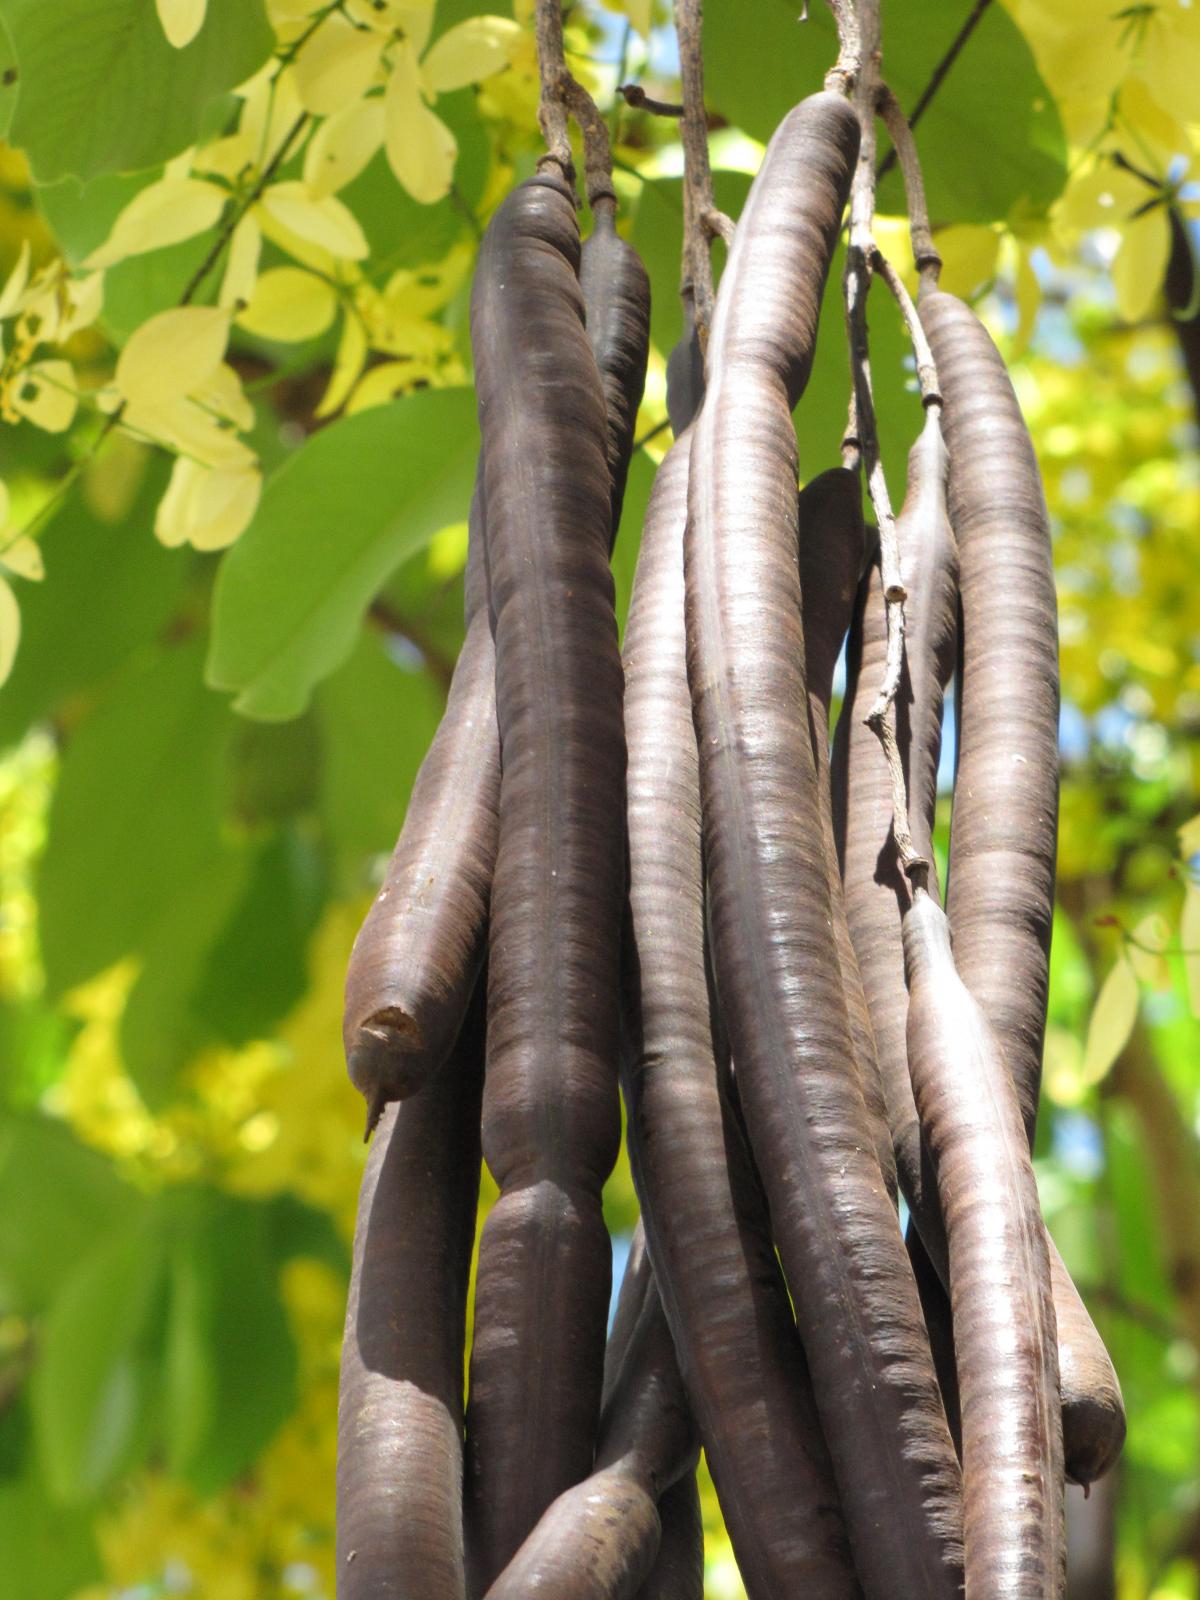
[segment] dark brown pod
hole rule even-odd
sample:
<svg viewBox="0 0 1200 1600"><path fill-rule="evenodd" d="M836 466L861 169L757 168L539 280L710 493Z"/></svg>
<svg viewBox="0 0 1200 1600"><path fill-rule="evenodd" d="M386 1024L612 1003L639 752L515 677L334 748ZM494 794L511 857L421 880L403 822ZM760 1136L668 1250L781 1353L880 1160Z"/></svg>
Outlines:
<svg viewBox="0 0 1200 1600"><path fill-rule="evenodd" d="M897 1182L895 1158L872 1026L846 913L833 826L830 774L829 717L835 668L853 615L857 591L872 549L863 516L861 483L857 474L841 466L825 471L804 486L798 505L799 555L809 726L815 764L834 936L854 1054L871 1127L872 1139L889 1195L895 1203Z"/></svg>
<svg viewBox="0 0 1200 1600"><path fill-rule="evenodd" d="M414 1093L438 1070L454 1042L482 959L496 847L500 775L496 729L494 653L487 610L484 561L482 487L478 482L471 509L467 579L467 633L455 670L444 716L415 782L404 825L379 892L356 939L347 972L343 1033L350 1077L368 1102L368 1134L388 1101Z"/></svg>
<svg viewBox="0 0 1200 1600"><path fill-rule="evenodd" d="M686 674L683 552L690 438L685 432L658 469L645 521L625 641L630 887L624 967L622 1081L628 1112L628 1141L657 1281L740 1571L751 1600L783 1600L800 1592L847 1598L858 1593L824 1438L817 1423L810 1382L752 1162L718 1071L705 960L705 919L698 760Z"/></svg>
<svg viewBox="0 0 1200 1600"><path fill-rule="evenodd" d="M658 1509L661 1527L660 1541L654 1564L638 1594L638 1600L703 1600L704 1584L704 1532L697 1474L692 1470L670 1487L660 1499Z"/></svg>
<svg viewBox="0 0 1200 1600"><path fill-rule="evenodd" d="M704 362L695 320L695 303L692 293L685 293L683 297L684 325L682 336L669 355L667 365L667 396L668 416L674 437L678 439L694 419L702 404L704 392Z"/></svg>
<svg viewBox="0 0 1200 1600"><path fill-rule="evenodd" d="M1048 519L1036 457L1001 357L974 312L952 295L938 291L922 293L919 313L935 358L945 407L943 423L950 456L949 509L959 547L963 668L946 910L954 930L956 964L1001 1041L1031 1140L1036 1116L1047 1000L1057 832L1059 699L1056 604Z"/></svg>
<svg viewBox="0 0 1200 1600"><path fill-rule="evenodd" d="M368 1158L360 1199L340 1373L337 1484L337 1590L340 1600L465 1600L462 1503L463 1354L466 1296L476 1217L480 1166L479 1119L484 1047L482 982L446 1070L402 1106L393 1105L385 1112Z"/></svg>
<svg viewBox="0 0 1200 1600"><path fill-rule="evenodd" d="M1051 1600L1065 1589L1064 1475L1056 1332L1048 1253L1033 1170L1013 1083L997 1039L956 971L945 914L926 891L918 887L903 922L904 957L910 997L907 1025L909 1063L921 1124L930 1151L946 1226L963 1448L965 1587L970 1600Z"/></svg>
<svg viewBox="0 0 1200 1600"><path fill-rule="evenodd" d="M867 1596L956 1596L961 1580L961 1480L934 1373L917 1293L871 1138L857 1077L831 926L829 884L807 711L796 522L796 447L790 412L811 366L820 300L857 151L858 123L846 102L828 92L806 100L782 121L748 198L720 285L708 350L708 392L693 431L686 550L688 672L697 730L714 970L743 1108L806 1352L860 1581Z"/></svg>
<svg viewBox="0 0 1200 1600"><path fill-rule="evenodd" d="M607 456L611 480L611 526L614 541L620 521L626 479L632 452L636 419L644 388L649 347L650 285L646 270L636 250L616 232L616 201L610 196L601 196L595 201L593 230L581 248L580 284L586 305L587 328L604 389L607 415Z"/></svg>
<svg viewBox="0 0 1200 1600"><path fill-rule="evenodd" d="M483 1107L483 1152L502 1193L483 1230L478 1271L467 1427L470 1559L473 1591L485 1592L551 1503L591 1470L600 1400L611 1259L599 1194L617 1153L620 1129L617 1078L618 951L624 880L622 679L609 566L610 492L603 390L583 321L577 220L571 190L548 174L521 184L497 210L483 242L473 289L471 323L483 448L488 574L496 653L496 696L502 766L499 842L491 901L487 1069Z"/></svg>

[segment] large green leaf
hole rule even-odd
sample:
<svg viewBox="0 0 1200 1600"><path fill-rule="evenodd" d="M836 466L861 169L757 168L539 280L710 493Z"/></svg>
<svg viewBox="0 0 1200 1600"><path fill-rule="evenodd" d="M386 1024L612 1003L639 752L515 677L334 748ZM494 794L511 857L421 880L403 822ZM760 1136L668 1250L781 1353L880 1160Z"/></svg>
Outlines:
<svg viewBox="0 0 1200 1600"><path fill-rule="evenodd" d="M101 1563L94 1536L90 1511L71 1511L50 1502L37 1475L31 1469L19 1478L0 1481L0 1542L4 1563L4 1592L21 1600L61 1600L101 1577Z"/></svg>
<svg viewBox="0 0 1200 1600"><path fill-rule="evenodd" d="M17 62L19 91L10 140L27 152L35 178L45 184L69 175L85 179L104 172L132 171L166 161L193 143L204 125L206 109L215 98L249 78L268 57L275 41L260 0L209 0L205 23L195 40L182 51L168 45L152 0L0 0L0 16L8 27Z"/></svg>
<svg viewBox="0 0 1200 1600"><path fill-rule="evenodd" d="M392 569L444 526L465 516L471 497L478 443L474 395L467 389L419 391L383 407L340 420L313 436L269 481L254 522L222 562L215 593L208 681L215 687L238 691L236 710L267 720L284 720L304 710L314 686L349 657L366 607Z"/></svg>
<svg viewBox="0 0 1200 1600"><path fill-rule="evenodd" d="M366 855L390 851L403 821L412 785L442 713L443 697L428 675L390 660L380 637L364 632L351 658L317 691L316 702L321 731L320 812L326 832L353 871Z"/></svg>
<svg viewBox="0 0 1200 1600"><path fill-rule="evenodd" d="M163 1278L162 1237L152 1218L144 1216L101 1242L63 1283L42 1326L38 1360L33 1372L31 1394L39 1457L50 1493L65 1503L77 1503L93 1497L131 1458L146 1402L149 1373L147 1339Z"/></svg>
<svg viewBox="0 0 1200 1600"><path fill-rule="evenodd" d="M933 221L937 223L994 221L1021 210L1044 210L1065 183L1065 143L1055 102L1041 79L1026 41L1002 5L991 5L942 82L918 130ZM705 17L706 91L710 107L765 142L791 105L818 87L837 54L832 22L824 7L809 7L809 21L800 27L796 0L763 0L755 8L753 48L748 48L743 8L730 4L710 8ZM933 0L921 7L918 26L911 5L886 0L882 28L884 75L906 110L911 110L972 9L971 0ZM881 209L903 210L898 182L890 179L881 193Z"/></svg>
<svg viewBox="0 0 1200 1600"><path fill-rule="evenodd" d="M50 813L48 845L38 875L42 947L50 987L61 991L137 948L157 923L170 896L218 856L224 749L231 721L222 703L202 686L199 642L159 649L126 674L68 740Z"/></svg>

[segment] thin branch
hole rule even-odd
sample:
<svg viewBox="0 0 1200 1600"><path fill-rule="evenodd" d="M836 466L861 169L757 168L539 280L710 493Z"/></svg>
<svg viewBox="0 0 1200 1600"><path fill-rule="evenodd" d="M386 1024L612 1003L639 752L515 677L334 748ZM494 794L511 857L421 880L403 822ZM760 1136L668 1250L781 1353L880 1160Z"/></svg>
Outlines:
<svg viewBox="0 0 1200 1600"><path fill-rule="evenodd" d="M901 167L907 205L914 262L921 277L936 288L943 261L933 241L920 160L910 125L892 91L882 84L877 97L877 106L893 143L893 154L898 154Z"/></svg>
<svg viewBox="0 0 1200 1600"><path fill-rule="evenodd" d="M836 25L839 47L838 60L826 75L824 82L826 88L850 95L855 92L862 71L863 61L863 29L860 22L860 9L855 0L827 0ZM874 4L874 0L866 0L867 8ZM873 34L878 40L878 26Z"/></svg>
<svg viewBox="0 0 1200 1600"><path fill-rule="evenodd" d="M538 163L539 169L549 164L557 165L565 180L573 186L575 171L568 131L568 116L575 118L583 137L587 196L591 204L602 198L616 198L613 186L611 149L608 128L590 95L568 70L565 60L561 0L537 0L535 28L541 91L539 119L548 152Z"/></svg>
<svg viewBox="0 0 1200 1600"><path fill-rule="evenodd" d="M662 101L648 96L640 86L632 83L623 83L618 85L617 92L629 107L644 110L654 115L666 118L681 118L684 114L684 106L680 103Z"/></svg>
<svg viewBox="0 0 1200 1600"><path fill-rule="evenodd" d="M914 303L900 275L876 244L873 253L873 266L890 290L900 310L913 349L919 386L923 403L928 408L936 405L940 411L942 403L935 361Z"/></svg>
<svg viewBox="0 0 1200 1600"><path fill-rule="evenodd" d="M675 0L675 21L679 48L683 107L680 132L684 153L684 227L682 288L693 296L696 328L702 352L706 350L715 299L710 248L712 238L719 237L731 244L734 224L717 209L713 193L704 92L702 45L703 0Z"/></svg>
<svg viewBox="0 0 1200 1600"><path fill-rule="evenodd" d="M935 68L928 83L920 96L908 120L909 127L915 128L959 55L987 10L991 0L976 0L974 7L945 53ZM897 153L894 147L880 164L876 177L880 180L892 170L897 158Z"/></svg>
<svg viewBox="0 0 1200 1600"><path fill-rule="evenodd" d="M858 0L855 14L858 30L859 63L854 95L861 131L860 150L851 191L849 235L844 280L846 319L854 390L847 444L860 446L868 487L879 530L879 559L886 607L887 639L885 678L865 720L880 740L888 765L893 797L893 832L902 868L919 882L929 865L914 848L909 825L906 784L895 733L895 701L903 668L905 590L902 581L896 525L881 461L872 389L866 307L877 251L872 233L875 201L875 111L879 66L880 0ZM843 58L847 48L842 18L835 7Z"/></svg>

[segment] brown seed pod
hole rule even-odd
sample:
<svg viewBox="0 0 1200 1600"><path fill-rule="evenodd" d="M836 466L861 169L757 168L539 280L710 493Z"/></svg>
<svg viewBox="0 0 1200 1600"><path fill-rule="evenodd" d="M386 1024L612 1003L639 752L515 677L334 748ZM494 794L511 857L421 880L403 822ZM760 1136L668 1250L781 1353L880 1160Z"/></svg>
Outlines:
<svg viewBox="0 0 1200 1600"><path fill-rule="evenodd" d="M699 1490L696 1474L692 1469L670 1487L660 1499L658 1509L661 1527L659 1546L653 1567L638 1593L638 1600L703 1600L704 1582L704 1534Z"/></svg>
<svg viewBox="0 0 1200 1600"><path fill-rule="evenodd" d="M908 1054L921 1125L930 1150L945 1218L962 1426L966 1595L996 1600L1062 1595L1065 1583L1064 1473L1056 1334L1048 1255L1032 1164L1012 1081L994 1033L956 971L946 916L927 892L918 887L903 922L904 957L910 997L907 1022Z"/></svg>
<svg viewBox="0 0 1200 1600"><path fill-rule="evenodd" d="M606 194L595 201L593 230L581 248L580 284L586 307L587 328L604 389L607 414L607 456L611 480L611 523L613 540L619 527L626 479L633 448L634 427L644 388L649 346L650 286L646 270L636 250L615 231L616 202Z"/></svg>
<svg viewBox="0 0 1200 1600"><path fill-rule="evenodd" d="M571 192L559 179L541 175L515 189L493 217L481 249L472 299L472 334L483 445L488 573L496 652L496 699L502 758L499 844L492 892L483 1150L501 1192L481 1240L467 1421L472 1587L485 1591L553 1500L591 1469L600 1396L611 1259L599 1193L616 1156L620 1130L616 1072L618 953L624 878L622 680L609 567L610 498L604 396L587 333L578 278L578 226Z"/></svg>
<svg viewBox="0 0 1200 1600"><path fill-rule="evenodd" d="M482 981L446 1070L408 1101L385 1111L369 1156L360 1197L339 1384L337 1499L338 1595L344 1600L421 1595L423 1600L465 1600L462 1504L463 1351L467 1286L475 1226L480 1166L479 1119L484 1047Z"/></svg>
<svg viewBox="0 0 1200 1600"><path fill-rule="evenodd" d="M857 474L841 466L823 472L806 484L798 499L799 555L809 726L815 764L834 935L855 1060L871 1126L872 1140L892 1203L896 1202L896 1166L873 1031L847 918L833 826L830 778L829 718L834 672L853 613L858 587L871 552L863 516L861 484Z"/></svg>
<svg viewBox="0 0 1200 1600"><path fill-rule="evenodd" d="M624 1280L606 1367L606 1389L594 1472L555 1500L488 1592L489 1600L518 1600L539 1590L569 1600L632 1600L653 1567L661 1531L655 1504L672 1483L694 1468L697 1452L695 1434L671 1339L639 1229Z"/></svg>
<svg viewBox="0 0 1200 1600"><path fill-rule="evenodd" d="M858 123L846 102L823 93L806 100L782 121L750 193L720 286L708 349L709 387L692 439L686 555L688 673L699 740L704 839L715 974L743 1107L803 1338L860 1580L867 1595L954 1596L961 1581L961 1482L938 1391L915 1286L874 1150L856 1073L830 922L829 888L807 711L796 548L796 448L790 413L811 365L819 304L857 150Z"/></svg>
<svg viewBox="0 0 1200 1600"><path fill-rule="evenodd" d="M752 1600L780 1600L800 1592L848 1597L858 1593L824 1440L816 1419L809 1378L753 1166L718 1073L705 960L705 916L697 748L686 676L683 551L690 438L685 432L658 469L645 521L625 642L630 893L624 948L622 1083L627 1103L630 1152L658 1282L686 1384L744 1582Z"/></svg>
<svg viewBox="0 0 1200 1600"><path fill-rule="evenodd" d="M368 1101L368 1135L387 1102L414 1093L439 1069L455 1040L482 959L496 847L500 775L495 706L494 653L486 604L481 483L477 483L471 509L467 582L467 634L455 669L445 713L415 782L404 824L381 888L357 936L347 972L343 1033L350 1078Z"/></svg>

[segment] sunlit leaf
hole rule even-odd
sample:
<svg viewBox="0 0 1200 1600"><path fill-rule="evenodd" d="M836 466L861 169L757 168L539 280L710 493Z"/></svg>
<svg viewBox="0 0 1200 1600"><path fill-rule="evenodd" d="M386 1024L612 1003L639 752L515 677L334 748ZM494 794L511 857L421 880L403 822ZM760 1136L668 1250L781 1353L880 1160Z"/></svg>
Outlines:
<svg viewBox="0 0 1200 1600"><path fill-rule="evenodd" d="M25 238L22 242L18 258L0 294L0 319L9 317L16 311L28 283L31 257L29 240Z"/></svg>
<svg viewBox="0 0 1200 1600"><path fill-rule="evenodd" d="M346 316L330 382L316 412L317 417L329 417L342 406L356 383L364 367L368 351L367 333L360 316L351 312Z"/></svg>
<svg viewBox="0 0 1200 1600"><path fill-rule="evenodd" d="M995 276L1001 238L994 228L980 225L964 224L938 230L935 242L944 262L939 282L945 289L963 298L969 298Z"/></svg>
<svg viewBox="0 0 1200 1600"><path fill-rule="evenodd" d="M156 0L159 17L168 40L176 49L182 49L192 42L203 26L208 0Z"/></svg>
<svg viewBox="0 0 1200 1600"><path fill-rule="evenodd" d="M20 639L21 623L20 607L9 584L0 576L0 683L5 682L11 673Z"/></svg>
<svg viewBox="0 0 1200 1600"><path fill-rule="evenodd" d="M258 204L266 214L289 231L338 257L355 261L369 255L369 247L358 221L344 204L332 195L314 200L301 181L287 181L270 186L264 193Z"/></svg>
<svg viewBox="0 0 1200 1600"><path fill-rule="evenodd" d="M1169 966L1163 954L1170 941L1170 930L1165 918L1159 913L1152 913L1141 920L1133 929L1127 944L1127 955L1139 983L1162 991L1170 989L1171 979Z"/></svg>
<svg viewBox="0 0 1200 1600"><path fill-rule="evenodd" d="M132 335L118 359L115 381L122 394L130 401L149 407L185 397L212 375L223 360L230 322L228 312L221 308L187 306L164 312L150 319Z"/></svg>
<svg viewBox="0 0 1200 1600"><path fill-rule="evenodd" d="M1130 323L1137 323L1149 312L1161 294L1164 275L1170 250L1170 231L1166 209L1160 206L1128 221L1123 226L1121 244L1113 264L1112 272L1118 307L1123 318Z"/></svg>
<svg viewBox="0 0 1200 1600"><path fill-rule="evenodd" d="M1185 861L1190 861L1192 857L1200 854L1200 813L1179 827L1178 831L1179 849L1181 855Z"/></svg>
<svg viewBox="0 0 1200 1600"><path fill-rule="evenodd" d="M422 61L422 76L427 89L434 94L448 92L483 80L507 67L511 50L521 36L521 30L513 20L497 16L473 17L450 28L436 40Z"/></svg>
<svg viewBox="0 0 1200 1600"><path fill-rule="evenodd" d="M332 285L314 274L297 267L281 267L270 270L259 277L249 302L237 317L238 324L249 332L275 341L298 342L318 336L332 323L337 310L337 295Z"/></svg>
<svg viewBox="0 0 1200 1600"><path fill-rule="evenodd" d="M93 269L106 267L131 256L177 243L210 229L221 215L228 198L227 192L216 185L197 178L167 178L140 191L121 213L106 243L88 257L84 265Z"/></svg>
<svg viewBox="0 0 1200 1600"><path fill-rule="evenodd" d="M304 179L314 200L336 192L353 181L366 167L384 140L384 107L382 98L375 97L358 101L326 119L308 145L305 154Z"/></svg>
<svg viewBox="0 0 1200 1600"><path fill-rule="evenodd" d="M1189 1000L1193 1015L1200 1019L1200 886L1189 879L1186 885L1180 927L1180 941L1184 954L1185 969Z"/></svg>
<svg viewBox="0 0 1200 1600"><path fill-rule="evenodd" d="M422 99L419 83L419 71L415 57L409 47L401 47L396 53L386 92L385 107L386 148L388 161L397 179L414 199L423 204L433 204L448 193L452 183L458 144L450 130Z"/></svg>
<svg viewBox="0 0 1200 1600"><path fill-rule="evenodd" d="M220 307L234 310L248 303L253 293L257 277L262 241L261 231L254 215L249 212L237 225L231 237L226 266L219 298Z"/></svg>
<svg viewBox="0 0 1200 1600"><path fill-rule="evenodd" d="M381 34L355 27L344 15L333 11L302 46L295 62L296 83L300 100L305 109L317 115L328 116L358 100L372 84L382 56L385 40Z"/></svg>
<svg viewBox="0 0 1200 1600"><path fill-rule="evenodd" d="M43 579L45 572L41 549L38 543L30 537L21 537L8 544L3 544L3 536L0 536L0 565L16 576L35 582Z"/></svg>
<svg viewBox="0 0 1200 1600"><path fill-rule="evenodd" d="M1132 1032L1139 1008L1139 987L1137 977L1127 956L1121 954L1100 987L1088 1026L1082 1070L1084 1081L1094 1084L1101 1081L1125 1046Z"/></svg>

